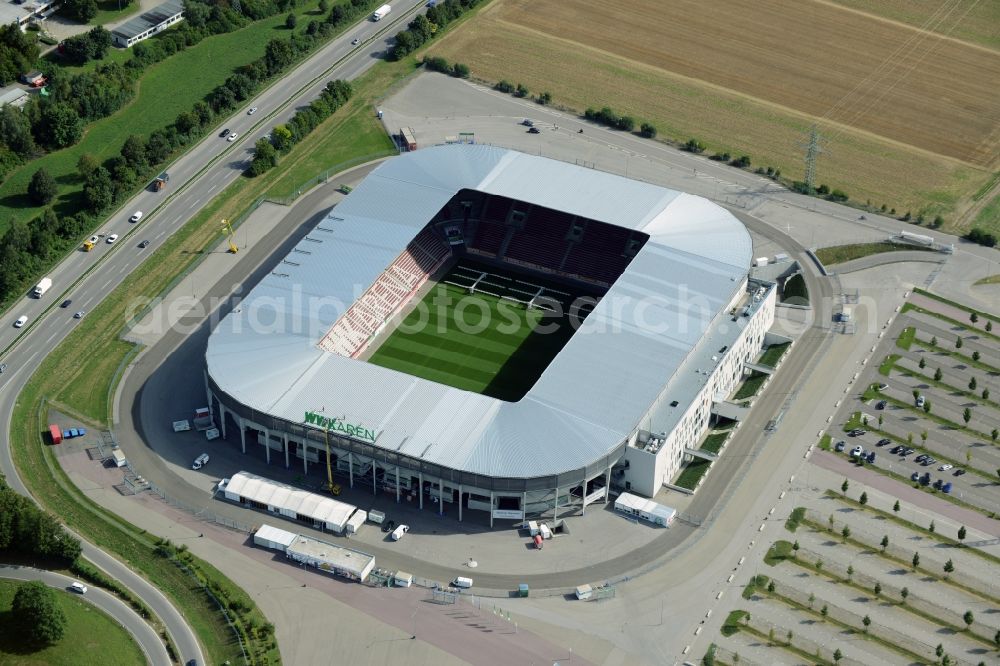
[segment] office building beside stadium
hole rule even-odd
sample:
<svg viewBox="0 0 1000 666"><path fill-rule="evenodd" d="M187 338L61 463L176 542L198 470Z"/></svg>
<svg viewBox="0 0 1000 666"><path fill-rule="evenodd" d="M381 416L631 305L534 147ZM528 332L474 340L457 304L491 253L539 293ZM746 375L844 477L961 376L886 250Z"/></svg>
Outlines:
<svg viewBox="0 0 1000 666"><path fill-rule="evenodd" d="M242 449L262 445L268 462L294 466L324 465L328 443L337 472L348 484L423 505L433 497L459 518L521 519L526 515L584 513L588 504L606 500L610 486L652 497L672 478L703 437L714 415L739 416L739 407L727 401L762 348L774 315L775 287L749 278L752 250L749 232L728 211L702 198L570 164L489 146L453 145L415 151L384 162L322 220L218 325L208 341L206 381L211 407L227 440L237 438ZM366 362L364 358L397 320L399 312L463 255L511 270L607 289L603 297L521 400L510 402L440 384Z"/></svg>

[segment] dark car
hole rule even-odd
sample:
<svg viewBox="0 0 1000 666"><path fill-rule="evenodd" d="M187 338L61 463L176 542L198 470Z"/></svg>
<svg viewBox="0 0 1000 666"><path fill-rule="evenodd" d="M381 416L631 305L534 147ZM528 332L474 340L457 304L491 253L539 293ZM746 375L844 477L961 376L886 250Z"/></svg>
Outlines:
<svg viewBox="0 0 1000 666"><path fill-rule="evenodd" d="M391 520L386 520L388 521L384 522L381 529L383 533L387 533L392 531L395 529L396 525L395 521Z"/></svg>
<svg viewBox="0 0 1000 666"><path fill-rule="evenodd" d="M535 134L539 134L540 130L536 127L532 127L527 130L528 133Z"/></svg>
<svg viewBox="0 0 1000 666"><path fill-rule="evenodd" d="M935 480L933 484L933 488L937 489L941 489L943 485L943 480L939 478Z"/></svg>
<svg viewBox="0 0 1000 666"><path fill-rule="evenodd" d="M72 303L72 299L65 299L60 305L61 308L66 308Z"/></svg>
<svg viewBox="0 0 1000 666"><path fill-rule="evenodd" d="M887 402L886 400L881 400L876 403L876 409L878 410L882 410L886 408Z"/></svg>
<svg viewBox="0 0 1000 666"><path fill-rule="evenodd" d="M145 248L149 246L150 242L149 240L144 240L139 243L138 247L141 248Z"/></svg>
<svg viewBox="0 0 1000 666"><path fill-rule="evenodd" d="M900 454L904 447L900 445L896 445L891 448L889 452L891 453L889 454Z"/></svg>
<svg viewBox="0 0 1000 666"><path fill-rule="evenodd" d="M867 462L869 463L873 463L876 461L876 457L877 457L875 452L869 452L866 458Z"/></svg>
<svg viewBox="0 0 1000 666"><path fill-rule="evenodd" d="M966 470L964 469L956 469L953 475L957 477L958 476L962 476L966 474Z"/></svg>
<svg viewBox="0 0 1000 666"><path fill-rule="evenodd" d="M925 486L929 485L931 481L931 477L929 473L925 473L924 475L920 477L920 483Z"/></svg>
<svg viewBox="0 0 1000 666"><path fill-rule="evenodd" d="M915 456L914 462L918 463L922 462L928 458L930 457L926 454L921 454L916 457Z"/></svg>
<svg viewBox="0 0 1000 666"><path fill-rule="evenodd" d="M909 447L905 447L901 453L902 456L906 456L911 454L914 453L914 449Z"/></svg>
<svg viewBox="0 0 1000 666"><path fill-rule="evenodd" d="M876 446L881 447L887 445L891 443L891 440L887 438L881 438L876 444Z"/></svg>
<svg viewBox="0 0 1000 666"><path fill-rule="evenodd" d="M930 466L936 463L936 459L931 458L929 457L924 460L921 464L923 466Z"/></svg>
<svg viewBox="0 0 1000 666"><path fill-rule="evenodd" d="M230 133L230 129L226 127L219 135L219 137L225 138L226 136L227 138Z"/></svg>
<svg viewBox="0 0 1000 666"><path fill-rule="evenodd" d="M838 452L843 452L847 443L843 440L841 440L836 443L835 447L835 451Z"/></svg>
<svg viewBox="0 0 1000 666"><path fill-rule="evenodd" d="M915 482L919 480L920 476L919 472L914 471L911 475L911 480Z"/></svg>
<svg viewBox="0 0 1000 666"><path fill-rule="evenodd" d="M856 428L848 432L849 437L856 437L861 436L866 434L868 432L865 430L860 428Z"/></svg>

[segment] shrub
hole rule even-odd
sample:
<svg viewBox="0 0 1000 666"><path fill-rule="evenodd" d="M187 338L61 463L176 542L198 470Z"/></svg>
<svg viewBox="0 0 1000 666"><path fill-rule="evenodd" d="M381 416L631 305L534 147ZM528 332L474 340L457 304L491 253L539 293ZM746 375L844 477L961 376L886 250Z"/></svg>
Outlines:
<svg viewBox="0 0 1000 666"><path fill-rule="evenodd" d="M974 228L966 234L965 238L970 241L987 247L995 247L997 244L997 237L993 234L977 228Z"/></svg>
<svg viewBox="0 0 1000 666"><path fill-rule="evenodd" d="M462 63L455 63L451 69L451 75L457 78L469 78L470 74L470 68L466 65Z"/></svg>
<svg viewBox="0 0 1000 666"><path fill-rule="evenodd" d="M530 93L529 89L521 83L518 83L514 93L515 97L522 98L526 98Z"/></svg>
<svg viewBox="0 0 1000 666"><path fill-rule="evenodd" d="M433 57L428 57L423 60L424 67L431 71L435 71L445 73L451 73L451 66L445 58L438 56Z"/></svg>
<svg viewBox="0 0 1000 666"><path fill-rule="evenodd" d="M730 162L730 165L740 168L748 168L751 164L751 159L747 155L743 155L735 159Z"/></svg>
<svg viewBox="0 0 1000 666"><path fill-rule="evenodd" d="M645 122L640 125L640 135L645 138L654 138L657 134L656 127L649 123Z"/></svg>
<svg viewBox="0 0 1000 666"><path fill-rule="evenodd" d="M833 189L830 193L828 197L829 201L840 202L846 202L849 198L847 194L841 190L837 189Z"/></svg>
<svg viewBox="0 0 1000 666"><path fill-rule="evenodd" d="M58 190L55 179L44 169L39 169L33 175L28 186L28 194L32 201L37 205L42 206L46 205L54 199Z"/></svg>
<svg viewBox="0 0 1000 666"><path fill-rule="evenodd" d="M551 103L552 97L551 93L546 91L541 93L537 98L537 102L542 105L547 105Z"/></svg>
<svg viewBox="0 0 1000 666"><path fill-rule="evenodd" d="M495 89L501 92L509 94L514 93L515 89L514 85L510 81L502 80L495 85Z"/></svg>
<svg viewBox="0 0 1000 666"><path fill-rule="evenodd" d="M705 144L701 142L694 138L691 138L684 144L682 148L687 151L692 153L699 154L704 152L706 148Z"/></svg>

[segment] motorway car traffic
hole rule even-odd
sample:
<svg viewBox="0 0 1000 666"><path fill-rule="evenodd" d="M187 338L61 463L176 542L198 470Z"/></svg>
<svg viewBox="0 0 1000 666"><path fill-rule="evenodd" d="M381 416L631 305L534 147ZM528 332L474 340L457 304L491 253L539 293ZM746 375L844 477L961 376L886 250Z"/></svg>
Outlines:
<svg viewBox="0 0 1000 666"><path fill-rule="evenodd" d="M112 244L116 242L120 235L116 234L112 234L107 237L106 242L108 244Z"/></svg>
<svg viewBox="0 0 1000 666"><path fill-rule="evenodd" d="M220 137L225 138L230 134L230 129L225 127L219 135Z"/></svg>
<svg viewBox="0 0 1000 666"><path fill-rule="evenodd" d="M238 138L238 134L234 132L229 135L227 139L228 142L233 142Z"/></svg>
<svg viewBox="0 0 1000 666"><path fill-rule="evenodd" d="M28 320L27 316L22 315L13 324L15 328L21 328L26 324Z"/></svg>
<svg viewBox="0 0 1000 666"><path fill-rule="evenodd" d="M530 127L527 131L528 133L535 134L539 134L540 130L536 127Z"/></svg>
<svg viewBox="0 0 1000 666"><path fill-rule="evenodd" d="M66 299L60 304L60 308L66 308L72 303L72 299Z"/></svg>
<svg viewBox="0 0 1000 666"><path fill-rule="evenodd" d="M359 44L360 42L361 41L357 38L356 38L352 40L351 44L355 46Z"/></svg>
<svg viewBox="0 0 1000 666"><path fill-rule="evenodd" d="M85 311L80 310L82 311L77 311L74 315L75 320L76 319L80 319L84 316L85 312Z"/></svg>
<svg viewBox="0 0 1000 666"><path fill-rule="evenodd" d="M141 211L137 211L137 212L133 214L130 218L130 222L134 223L139 221L141 220L143 216L143 212Z"/></svg>
<svg viewBox="0 0 1000 666"><path fill-rule="evenodd" d="M142 240L138 245L139 248L145 248L149 246L150 242L149 240Z"/></svg>
<svg viewBox="0 0 1000 666"><path fill-rule="evenodd" d="M248 110L247 115L253 115L258 109L258 107L252 107Z"/></svg>

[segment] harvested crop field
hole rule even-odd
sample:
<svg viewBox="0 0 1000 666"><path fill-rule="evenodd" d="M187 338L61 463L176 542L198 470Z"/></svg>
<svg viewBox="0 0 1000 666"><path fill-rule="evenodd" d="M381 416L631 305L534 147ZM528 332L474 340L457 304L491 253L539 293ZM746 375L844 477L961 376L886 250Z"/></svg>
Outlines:
<svg viewBox="0 0 1000 666"><path fill-rule="evenodd" d="M820 181L847 191L853 199L904 210L948 212L989 177L988 170L1000 165L1000 100L988 82L1000 80L1000 52L915 29L899 21L882 19L827 2L794 0L732 1L724 5L687 0L665 3L648 0L565 0L544 10L526 0L498 0L429 51L468 64L479 78L522 82L534 91L551 91L555 103L579 110L606 105L655 124L661 133L680 140L697 136L713 150L750 154L756 165L774 165L789 175L802 173L802 145L812 122L819 124L827 149L819 164Z"/></svg>

